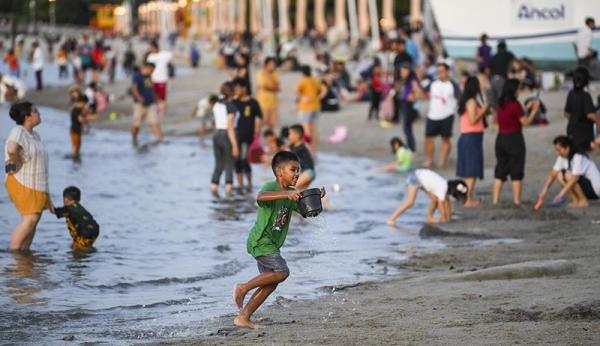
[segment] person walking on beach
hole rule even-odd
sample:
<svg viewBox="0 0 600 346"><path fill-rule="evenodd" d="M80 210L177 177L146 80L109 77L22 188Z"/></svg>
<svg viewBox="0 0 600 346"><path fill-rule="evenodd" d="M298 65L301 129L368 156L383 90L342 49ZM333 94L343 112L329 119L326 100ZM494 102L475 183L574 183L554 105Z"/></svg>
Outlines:
<svg viewBox="0 0 600 346"><path fill-rule="evenodd" d="M598 200L600 195L600 171L597 166L588 156L585 152L578 152L571 139L566 136L558 136L553 140L554 148L558 157L549 175L539 196L536 210L541 206L549 189L554 181L558 180L562 188L552 201L559 204L566 194L570 196L572 202L568 206L572 208L582 208L590 206L588 200Z"/></svg>
<svg viewBox="0 0 600 346"><path fill-rule="evenodd" d="M524 177L526 152L525 141L522 132L522 127L531 124L539 108L539 101L533 101L532 107L528 113L525 112L522 106L518 101L518 94L519 82L515 79L509 79L504 84L502 93L497 105L496 111L498 126L498 133L495 144L495 153L497 162L495 167L493 191L493 202L494 206L498 206L503 185L506 180L510 176L512 182L513 202L515 206L521 206L521 201L522 181Z"/></svg>
<svg viewBox="0 0 600 346"><path fill-rule="evenodd" d="M127 49L124 54L122 66L126 75L129 76L133 73L134 67L136 63L136 56L131 43L129 43L127 47Z"/></svg>
<svg viewBox="0 0 600 346"><path fill-rule="evenodd" d="M5 145L5 168L6 174L5 186L9 197L21 216L21 221L14 228L9 248L14 251L20 251L29 250L35 234L37 225L44 210L49 209L53 213L53 205L49 195L48 176L48 152L38 133L33 129L42 122L40 113L32 103L28 102L13 104L10 110L10 116L16 124L9 133Z"/></svg>
<svg viewBox="0 0 600 346"><path fill-rule="evenodd" d="M235 97L236 95L235 105L238 111L235 130L239 154L235 162L235 169L239 186L239 190L242 194L244 190L244 176L246 176L248 193L252 191L252 172L250 164L248 160L248 151L250 146L255 138L259 138L263 114L258 103L254 98L247 94L248 87L245 80L237 77L233 82Z"/></svg>
<svg viewBox="0 0 600 346"><path fill-rule="evenodd" d="M264 68L257 73L257 100L263 113L263 124L267 129L272 130L277 126L279 121L278 106L278 96L280 89L279 75L276 68L275 58L271 57L265 58Z"/></svg>
<svg viewBox="0 0 600 346"><path fill-rule="evenodd" d="M39 42L35 41L32 46L31 61L32 59L32 67L34 71L36 80L36 90L40 91L43 89L42 76L43 69L44 65L44 60L43 51L40 46Z"/></svg>
<svg viewBox="0 0 600 346"><path fill-rule="evenodd" d="M580 29L577 34L576 41L576 46L578 61L580 65L587 66L593 59L597 59L598 55L597 51L593 50L592 46L593 36L593 31L595 28L595 20L591 17L587 17L585 20L585 26Z"/></svg>
<svg viewBox="0 0 600 346"><path fill-rule="evenodd" d="M213 149L215 164L212 176L210 189L213 194L217 194L221 175L225 170L225 192L227 196L231 196L233 189L233 167L234 159L238 158L239 154L239 150L234 126L236 115L238 111L233 100L234 93L231 83L225 83L221 85L219 99L213 107L213 112L215 127L215 132L213 136Z"/></svg>
<svg viewBox="0 0 600 346"><path fill-rule="evenodd" d="M584 152L589 151L591 144L594 140L594 125L597 119L595 109L591 95L585 89L589 82L589 73L584 67L578 67L573 75L573 89L569 91L564 109L564 114L568 121L566 132L568 136L572 139L575 149Z"/></svg>
<svg viewBox="0 0 600 346"><path fill-rule="evenodd" d="M327 89L323 87L319 80L311 76L311 68L305 65L301 67L301 72L303 77L296 86L296 93L298 97L298 119L304 129L304 132L310 140L310 145L312 153L315 154L317 150L319 142L319 135L317 126L319 115L319 111L321 108L321 100L325 95Z"/></svg>
<svg viewBox="0 0 600 346"><path fill-rule="evenodd" d="M155 68L152 74L152 80L158 99L158 107L159 117L165 116L165 108L167 96L167 84L169 76L168 71L168 66L172 58L172 54L170 51L160 50L158 42L154 41L150 43L150 54L147 55L146 61L154 64Z"/></svg>
<svg viewBox="0 0 600 346"><path fill-rule="evenodd" d="M458 107L458 112L460 115L460 124L461 134L458 141L458 153L456 173L458 177L464 178L468 188L467 198L464 204L465 207L473 208L478 206L479 202L473 199L473 195L475 184L477 179L483 179L484 175L483 135L485 129L484 118L489 109L488 105L482 104L481 97L481 88L477 77L472 76L467 79Z"/></svg>
<svg viewBox="0 0 600 346"><path fill-rule="evenodd" d="M491 47L487 43L488 38L487 34L482 34L480 38L481 45L477 48L476 56L478 65L478 69L479 73L483 73L484 74L489 75L489 69L491 62Z"/></svg>
<svg viewBox="0 0 600 346"><path fill-rule="evenodd" d="M497 45L497 53L490 59L491 85L491 102L490 106L495 109L497 103L503 90L503 86L507 78L509 69L515 59L514 54L507 49L507 45L504 40L500 40Z"/></svg>
<svg viewBox="0 0 600 346"><path fill-rule="evenodd" d="M376 59L371 69L370 74L369 92L370 98L370 105L368 113L368 121L372 120L379 121L380 104L381 105L383 89L383 75L380 60Z"/></svg>
<svg viewBox="0 0 600 346"><path fill-rule="evenodd" d="M130 88L134 100L133 121L131 130L132 138L132 143L134 147L138 147L138 133L145 117L148 121L155 136L156 141L159 142L162 140L162 135L156 112L156 103L157 99L154 87L150 76L155 66L151 63L147 62L143 66L141 72L134 75L132 84Z"/></svg>
<svg viewBox="0 0 600 346"><path fill-rule="evenodd" d="M431 83L429 90L429 110L427 115L426 126L425 154L426 158L424 166L429 167L433 166L434 154L434 142L436 137L441 136L441 154L439 164L441 168L445 167L450 153L452 132L458 97L460 92L458 86L454 81L450 80L449 71L449 66L445 63L438 63L437 66L438 79Z"/></svg>
<svg viewBox="0 0 600 346"><path fill-rule="evenodd" d="M400 75L398 77L395 83L396 91L395 102L401 112L403 132L405 133L406 140L408 148L414 153L416 150L416 144L413 132L413 123L419 116L418 111L415 107L415 102L422 93L416 76L413 70L408 63L404 63L399 70Z"/></svg>
<svg viewBox="0 0 600 346"><path fill-rule="evenodd" d="M254 313L274 291L280 283L286 280L289 275L289 269L285 259L280 255L280 250L286 239L293 211L299 212L299 206L297 202L301 195L294 187L298 180L300 172L300 165L298 157L289 151L281 151L274 156L271 165L276 180L265 183L262 187L257 197L258 208L256 221L248 237L247 244L247 251L256 261L260 274L247 282L235 284L233 288L233 294L234 302L240 311L233 323L239 327L254 329L262 327L250 320ZM244 298L252 289L257 289L245 305ZM325 190L321 187L321 197L325 197Z"/></svg>
<svg viewBox="0 0 600 346"><path fill-rule="evenodd" d="M90 70L94 71L95 67L92 56L92 47L89 42L89 38L85 33L82 37L82 41L79 45L78 50L78 54L80 66L78 73L78 77L79 81L84 83L86 80L86 71Z"/></svg>

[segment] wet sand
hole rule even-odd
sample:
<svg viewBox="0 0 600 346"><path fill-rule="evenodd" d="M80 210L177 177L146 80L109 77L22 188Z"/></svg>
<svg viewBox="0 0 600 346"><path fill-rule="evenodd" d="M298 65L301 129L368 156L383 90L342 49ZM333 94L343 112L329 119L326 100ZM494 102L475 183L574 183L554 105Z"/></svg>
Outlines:
<svg viewBox="0 0 600 346"><path fill-rule="evenodd" d="M327 344L344 345L367 344L597 344L600 337L600 206L595 202L589 209L573 210L547 207L535 212L532 207L555 158L551 139L565 130L566 122L562 116L566 90L541 95L549 110L550 126L525 129L527 161L522 208L511 207L510 186L505 186L502 208L491 208L491 186L495 161L493 147L496 131L493 127L485 131L485 180L477 184L476 195L483 199L481 208L473 210L457 208L453 222L441 229L461 234L442 236L448 247L434 254L416 253L409 261L396 263L381 258L372 265L400 268L402 272L396 278L383 282L369 282L349 287L323 288L327 293L318 300L296 301L285 298L285 282L268 302L275 303L260 309L254 318L269 327L255 331L237 329L232 324L234 308L232 303L232 315L206 322L213 325L213 334L197 340L174 340L172 344L229 345L268 344ZM339 113L322 114L320 125L324 139L339 124L349 127L348 141L338 145L323 144L322 149L344 155L364 156L387 162L393 158L389 153L388 140L395 135L403 136L400 126L384 129L366 121L367 103L345 105ZM227 74L204 67L190 76L180 77L170 83L168 115L162 122L166 135L183 135L196 133L197 125L190 121L190 114L199 92L215 91ZM295 123L293 85L299 76L285 73L282 77L281 114L283 124ZM67 109L66 89L56 87L40 93L30 92L28 99L49 106ZM130 125L131 101L127 96L109 107L121 115L120 120L100 122L97 126L126 130ZM422 162L423 128L424 122L423 118L414 125L417 142L418 162ZM454 167L458 127L455 121L455 133L449 167ZM120 83L111 91L117 95L125 95L127 85ZM454 168L439 171L448 178L454 176ZM591 158L600 163L600 154L594 153ZM494 239L515 239L519 241L494 241ZM556 185L549 195L553 196L558 191ZM401 190L402 184L389 188ZM294 280L293 272L288 280Z"/></svg>

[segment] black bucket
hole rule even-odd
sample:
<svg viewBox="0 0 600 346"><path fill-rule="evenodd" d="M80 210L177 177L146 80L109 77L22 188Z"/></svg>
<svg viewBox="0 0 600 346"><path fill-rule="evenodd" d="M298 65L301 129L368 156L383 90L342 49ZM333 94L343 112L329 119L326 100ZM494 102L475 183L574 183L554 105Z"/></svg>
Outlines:
<svg viewBox="0 0 600 346"><path fill-rule="evenodd" d="M304 218L309 217L315 217L320 214L322 210L321 197L321 190L317 188L311 188L313 189L308 189L302 192L299 200L298 201L301 213Z"/></svg>

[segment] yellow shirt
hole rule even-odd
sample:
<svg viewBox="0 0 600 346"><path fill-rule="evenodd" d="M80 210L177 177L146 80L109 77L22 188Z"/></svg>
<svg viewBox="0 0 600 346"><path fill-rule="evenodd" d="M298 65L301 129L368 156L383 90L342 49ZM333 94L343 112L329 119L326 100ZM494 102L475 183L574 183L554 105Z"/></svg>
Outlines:
<svg viewBox="0 0 600 346"><path fill-rule="evenodd" d="M275 109L276 111L278 105L277 92L265 90L264 88L275 88L279 83L279 76L276 71L271 74L266 73L263 69L257 73L257 100L262 110L270 110Z"/></svg>
<svg viewBox="0 0 600 346"><path fill-rule="evenodd" d="M297 92L300 94L300 98L298 106L298 110L301 112L309 112L318 111L320 108L320 102L319 95L321 91L321 82L315 78L309 77L305 77L299 81L296 87Z"/></svg>

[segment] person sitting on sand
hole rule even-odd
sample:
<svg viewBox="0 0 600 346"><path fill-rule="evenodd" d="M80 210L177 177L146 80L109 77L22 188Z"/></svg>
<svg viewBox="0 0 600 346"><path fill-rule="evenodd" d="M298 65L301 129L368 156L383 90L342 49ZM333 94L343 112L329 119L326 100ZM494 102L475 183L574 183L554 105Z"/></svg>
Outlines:
<svg viewBox="0 0 600 346"><path fill-rule="evenodd" d="M300 161L301 172L296 188L300 191L306 190L314 180L316 177L315 165L310 151L306 146L304 140L304 130L302 125L297 124L289 127L288 137L290 142L290 150L296 155L297 155Z"/></svg>
<svg viewBox="0 0 600 346"><path fill-rule="evenodd" d="M553 142L555 151L559 156L556 161L552 170L549 174L536 204L536 210L541 206L547 193L554 180L558 180L562 187L560 191L554 198L554 203L559 203L562 198L568 194L572 201L569 206L573 208L580 208L589 206L588 200L597 200L600 195L600 172L596 164L583 151L577 152L573 142L568 136L557 136Z"/></svg>
<svg viewBox="0 0 600 346"><path fill-rule="evenodd" d="M250 232L247 242L247 252L255 258L260 274L246 283L234 285L233 290L234 301L240 312L234 320L235 326L254 329L262 327L249 320L256 310L278 286L282 282L289 276L289 269L285 260L280 254L280 249L285 241L291 219L292 211L300 212L298 202L300 194L295 188L300 176L300 161L296 155L288 151L283 151L276 154L272 161L272 169L276 179L263 185L257 197L258 210L256 223ZM256 288L257 289L244 307L244 299L248 292ZM321 196L325 197L325 190L321 187Z"/></svg>
<svg viewBox="0 0 600 346"><path fill-rule="evenodd" d="M90 249L97 238L99 234L99 226L90 213L79 203L81 195L80 189L74 186L68 186L63 192L63 196L64 206L59 208L55 208L55 214L57 218L65 217L68 229L73 240L72 247L77 250L85 250Z"/></svg>
<svg viewBox="0 0 600 346"><path fill-rule="evenodd" d="M405 200L402 204L387 220L388 225L396 225L396 219L413 206L416 200L418 190L422 189L428 196L432 200L428 210L427 223L450 222L452 210L449 195L460 201L465 201L468 190L466 183L462 180L447 180L435 172L429 169L418 169L409 175L407 182L407 191ZM434 213L438 208L440 212L440 219L434 219Z"/></svg>
<svg viewBox="0 0 600 346"><path fill-rule="evenodd" d="M397 137L393 137L390 141L390 144L392 151L396 158L396 160L388 165L374 169L375 172L400 173L404 173L409 171L413 169L414 155L410 149L406 147L401 139Z"/></svg>

